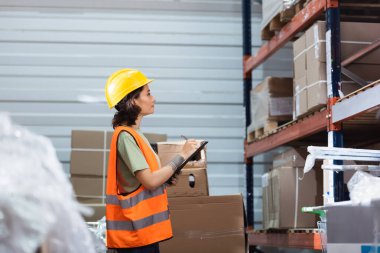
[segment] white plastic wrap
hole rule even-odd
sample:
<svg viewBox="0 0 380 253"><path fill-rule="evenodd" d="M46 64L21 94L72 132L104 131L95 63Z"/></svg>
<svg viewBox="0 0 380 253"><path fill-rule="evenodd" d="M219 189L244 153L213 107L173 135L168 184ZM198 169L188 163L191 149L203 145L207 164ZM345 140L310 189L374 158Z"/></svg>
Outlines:
<svg viewBox="0 0 380 253"><path fill-rule="evenodd" d="M106 253L107 249L105 245L106 239L106 220L104 216L103 218L96 222L89 222L87 223L92 235L94 239L94 245L97 253Z"/></svg>
<svg viewBox="0 0 380 253"><path fill-rule="evenodd" d="M372 175L368 173L360 171L357 171L350 180L347 185L350 193L350 197L352 202L357 203L368 203L372 201L370 200L376 199L380 199L380 178Z"/></svg>
<svg viewBox="0 0 380 253"><path fill-rule="evenodd" d="M300 1L298 0L262 0L262 18L261 29L263 29L269 24L272 19L282 11L290 8Z"/></svg>
<svg viewBox="0 0 380 253"><path fill-rule="evenodd" d="M279 0L263 0L262 3L262 19L261 28L262 30L269 24L272 19L284 9L284 5L283 1Z"/></svg>
<svg viewBox="0 0 380 253"><path fill-rule="evenodd" d="M291 119L293 109L292 100L292 90L293 83L292 79L288 78L271 77L267 77L253 89L252 88L250 96L251 104L251 116L252 120L251 125L247 128L248 133L264 127L269 119L281 121L279 120Z"/></svg>
<svg viewBox="0 0 380 253"><path fill-rule="evenodd" d="M73 197L73 190L58 160L54 149L51 143L47 138L32 133L23 127L14 125L6 114L0 114L0 237L0 253L35 253L38 247L43 244L48 253L76 253L81 252L94 253L93 242L89 231L79 211L79 205Z"/></svg>

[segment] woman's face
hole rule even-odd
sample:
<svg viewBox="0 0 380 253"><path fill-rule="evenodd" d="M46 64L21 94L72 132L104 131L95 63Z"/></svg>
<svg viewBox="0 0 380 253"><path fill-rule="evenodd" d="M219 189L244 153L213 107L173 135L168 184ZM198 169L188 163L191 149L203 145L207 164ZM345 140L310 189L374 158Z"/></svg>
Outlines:
<svg viewBox="0 0 380 253"><path fill-rule="evenodd" d="M139 98L135 99L135 103L141 108L140 116L144 116L155 113L154 112L154 110L155 98L151 95L150 90L148 85L144 85L146 86L143 86L143 89L140 94Z"/></svg>

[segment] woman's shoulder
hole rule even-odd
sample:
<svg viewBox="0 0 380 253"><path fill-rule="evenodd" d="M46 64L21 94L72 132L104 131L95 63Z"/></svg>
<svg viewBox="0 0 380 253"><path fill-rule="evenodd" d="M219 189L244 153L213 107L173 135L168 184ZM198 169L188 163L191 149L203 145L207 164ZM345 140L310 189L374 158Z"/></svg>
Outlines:
<svg viewBox="0 0 380 253"><path fill-rule="evenodd" d="M130 133L126 131L122 131L122 133L121 131L118 137L118 142L119 144L124 143L124 144L128 143L137 145L136 144L136 142L134 138Z"/></svg>

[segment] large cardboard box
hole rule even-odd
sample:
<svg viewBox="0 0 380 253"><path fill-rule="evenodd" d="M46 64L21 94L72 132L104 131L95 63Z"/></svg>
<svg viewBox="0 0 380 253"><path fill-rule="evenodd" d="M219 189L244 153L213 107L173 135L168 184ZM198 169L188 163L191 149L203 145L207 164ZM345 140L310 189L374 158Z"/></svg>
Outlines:
<svg viewBox="0 0 380 253"><path fill-rule="evenodd" d="M173 186L168 186L167 191L168 197L186 197L205 196L209 195L208 183L207 172L206 168L184 168L181 172L181 174L177 176L177 184Z"/></svg>
<svg viewBox="0 0 380 253"><path fill-rule="evenodd" d="M80 130L72 130L71 137L71 145L72 149L98 149L102 150L104 149L108 149L110 145L112 137L112 132L110 131L102 131Z"/></svg>
<svg viewBox="0 0 380 253"><path fill-rule="evenodd" d="M106 178L104 177L88 176L72 176L70 179L74 189L74 191L77 197L85 198L83 202L87 202L91 200L95 201L93 203L102 203L105 195L106 185Z"/></svg>
<svg viewBox="0 0 380 253"><path fill-rule="evenodd" d="M109 149L101 150L81 150L73 149L71 152L71 158L70 171L71 175L83 175L102 176L107 174L108 159L109 153Z"/></svg>
<svg viewBox="0 0 380 253"><path fill-rule="evenodd" d="M265 127L268 120L281 121L287 121L292 119L293 105L293 82L292 78L266 77L263 82L257 85L251 92L251 102L252 124L248 127L248 131L251 132L255 131L257 129Z"/></svg>
<svg viewBox="0 0 380 253"><path fill-rule="evenodd" d="M246 253L245 229L243 200L241 195L233 195L229 196L190 197L182 198L169 198L169 206L174 234L173 238L167 241L160 243L160 251L163 253L192 253L196 252L219 253Z"/></svg>
<svg viewBox="0 0 380 253"><path fill-rule="evenodd" d="M321 178L317 178L322 176L322 173L316 173L319 171L314 170L304 175L303 174L303 168L280 167L272 170L270 173L269 179L272 189L273 210L269 218L269 228L310 228L316 226L316 217L312 215L303 213L301 211L302 207L309 206L318 206L323 204L322 197L322 184L317 182L322 182Z"/></svg>

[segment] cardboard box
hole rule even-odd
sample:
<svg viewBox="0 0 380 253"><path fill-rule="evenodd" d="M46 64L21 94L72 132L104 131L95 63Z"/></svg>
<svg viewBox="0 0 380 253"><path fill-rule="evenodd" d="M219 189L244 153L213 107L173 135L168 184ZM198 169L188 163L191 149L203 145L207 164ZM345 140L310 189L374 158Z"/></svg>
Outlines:
<svg viewBox="0 0 380 253"><path fill-rule="evenodd" d="M78 130L72 130L71 137L71 147L74 149L109 149L112 138L112 136L113 132L107 131L98 131Z"/></svg>
<svg viewBox="0 0 380 253"><path fill-rule="evenodd" d="M268 185L266 185L265 194L263 197L263 204L268 212L265 217L264 222L264 228L268 229L271 228L279 229L286 228L312 228L316 226L316 217L312 215L302 213L300 208L307 206L315 206L322 205L322 171L314 170L304 175L303 179L299 180L303 175L303 168L281 167L274 169L268 173Z"/></svg>
<svg viewBox="0 0 380 253"><path fill-rule="evenodd" d="M165 253L192 253L197 252L220 253L246 253L246 247L244 213L243 200L241 195L234 195L230 196L189 197L183 198L169 198L169 206L174 234L173 238L167 241L160 243L160 252Z"/></svg>
<svg viewBox="0 0 380 253"><path fill-rule="evenodd" d="M325 106L327 101L327 86L326 82L317 82L307 87L307 99L308 111L314 111L319 109Z"/></svg>
<svg viewBox="0 0 380 253"><path fill-rule="evenodd" d="M294 80L298 80L306 76L306 36L304 33L301 37L296 40L293 44L293 48L294 66Z"/></svg>
<svg viewBox="0 0 380 253"><path fill-rule="evenodd" d="M157 143L158 149L158 155L160 159L161 163L161 166L165 166L177 155L181 152L185 141L181 141L177 142L159 142ZM185 166L185 168L206 168L207 166L206 153L206 148L205 148L200 152L200 156L196 157L194 161L192 161L188 162ZM197 141L201 143L201 140Z"/></svg>
<svg viewBox="0 0 380 253"><path fill-rule="evenodd" d="M293 119L295 119L307 113L308 107L308 100L307 102L308 97L307 88L306 84L307 84L306 76L294 80L294 84L293 109Z"/></svg>
<svg viewBox="0 0 380 253"><path fill-rule="evenodd" d="M168 197L186 197L205 196L209 195L208 185L207 170L204 168L184 168L181 172L181 174L177 176L177 184L173 186L168 186L167 191Z"/></svg>
<svg viewBox="0 0 380 253"><path fill-rule="evenodd" d="M74 149L109 149L112 139L113 131L107 131L85 130L72 130L71 139L71 147ZM151 144L159 142L167 141L167 135L165 134L147 133L143 133L148 140Z"/></svg>
<svg viewBox="0 0 380 253"><path fill-rule="evenodd" d="M70 180L73 186L76 196L89 198L98 199L100 203L102 199L105 194L106 184L106 178L101 177L73 176L70 179Z"/></svg>
<svg viewBox="0 0 380 253"><path fill-rule="evenodd" d="M70 170L71 175L85 175L102 176L107 174L108 161L109 151L102 150L102 151L95 150L91 151L73 150L71 151Z"/></svg>

